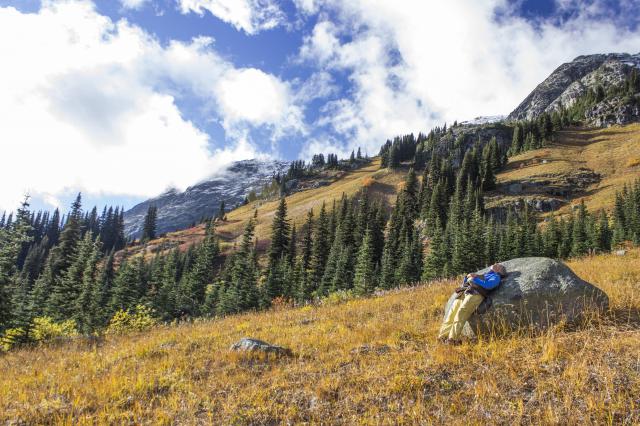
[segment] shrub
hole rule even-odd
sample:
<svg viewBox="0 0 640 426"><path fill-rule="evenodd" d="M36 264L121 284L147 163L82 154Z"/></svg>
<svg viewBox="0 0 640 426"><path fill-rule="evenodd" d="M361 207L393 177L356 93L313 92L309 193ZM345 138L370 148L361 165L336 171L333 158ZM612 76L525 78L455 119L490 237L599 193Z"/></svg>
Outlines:
<svg viewBox="0 0 640 426"><path fill-rule="evenodd" d="M56 323L51 317L46 316L42 317L37 317L33 319L31 337L36 342L43 342L55 339L73 337L78 335L77 327L74 320L67 320Z"/></svg>
<svg viewBox="0 0 640 426"><path fill-rule="evenodd" d="M328 294L323 300L322 298L321 304L327 306L338 305L348 301L358 298L352 290L339 290Z"/></svg>
<svg viewBox="0 0 640 426"><path fill-rule="evenodd" d="M130 312L129 310L120 310L112 317L106 330L106 334L121 334L138 331L144 331L156 325L157 321L153 316L152 308L142 305L137 305L134 312Z"/></svg>
<svg viewBox="0 0 640 426"><path fill-rule="evenodd" d="M22 328L11 328L6 330L0 338L0 348L5 351L9 351L16 346L25 342L27 337L26 331Z"/></svg>

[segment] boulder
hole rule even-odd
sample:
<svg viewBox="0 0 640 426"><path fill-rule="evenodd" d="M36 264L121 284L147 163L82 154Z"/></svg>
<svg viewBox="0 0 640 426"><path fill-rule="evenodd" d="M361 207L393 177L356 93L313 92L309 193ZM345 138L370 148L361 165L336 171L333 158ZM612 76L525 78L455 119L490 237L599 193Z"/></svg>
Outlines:
<svg viewBox="0 0 640 426"><path fill-rule="evenodd" d="M279 346L269 344L269 343L256 339L250 338L243 338L235 343L230 348L231 351L242 352L252 352L268 354L272 354L278 356L291 356L292 352L290 349Z"/></svg>
<svg viewBox="0 0 640 426"><path fill-rule="evenodd" d="M608 297L603 291L581 279L563 263L549 258L533 257L513 259L502 263L506 268L509 274L480 306L464 327L464 334L468 337L475 337L479 334L496 334L524 327L542 330L563 320L573 323L580 319L586 308L606 309L608 305ZM446 316L456 296L454 292L447 303L445 309ZM487 273L488 267L476 273L481 274Z"/></svg>

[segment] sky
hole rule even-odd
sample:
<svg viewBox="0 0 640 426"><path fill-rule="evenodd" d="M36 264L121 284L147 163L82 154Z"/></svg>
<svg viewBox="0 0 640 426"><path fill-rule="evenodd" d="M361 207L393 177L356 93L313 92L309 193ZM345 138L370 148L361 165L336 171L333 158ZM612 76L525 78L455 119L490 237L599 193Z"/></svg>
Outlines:
<svg viewBox="0 0 640 426"><path fill-rule="evenodd" d="M0 210L13 210L27 193L34 209L66 209L77 193L82 192L85 206L120 205L128 208L169 188L183 189L222 171L233 161L252 158L309 159L313 154L333 152L345 156L358 147L374 156L386 139L405 133L427 131L434 126L484 116L509 114L531 90L561 64L583 54L614 52L640 53L640 3L636 0L518 0L181 0L0 0Z"/></svg>

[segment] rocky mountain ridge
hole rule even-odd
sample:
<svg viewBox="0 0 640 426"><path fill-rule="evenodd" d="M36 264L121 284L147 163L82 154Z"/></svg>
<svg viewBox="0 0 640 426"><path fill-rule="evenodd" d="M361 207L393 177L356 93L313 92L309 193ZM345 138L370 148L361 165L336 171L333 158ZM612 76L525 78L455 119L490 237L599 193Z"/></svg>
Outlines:
<svg viewBox="0 0 640 426"><path fill-rule="evenodd" d="M210 217L217 212L222 200L229 207L241 202L251 189L259 190L262 185L269 182L274 174L286 172L290 163L283 161L264 161L254 159L235 162L223 171L218 172L215 176L208 180L192 186L181 192L175 189L170 189L157 197L144 201L125 212L125 235L136 238L141 235L145 216L149 206L155 205L158 209L156 234L160 234L186 228L204 217Z"/></svg>
<svg viewBox="0 0 640 426"><path fill-rule="evenodd" d="M543 113L556 111L563 107L570 107L590 91L595 91L600 85L605 91L609 91L624 84L627 77L633 68L640 68L640 54L614 53L579 56L570 62L561 65L548 77L534 89L514 111L509 114L508 119L513 120L532 119ZM613 95L599 101L585 112L585 124L601 127L616 124L626 124L640 119L639 102L620 96ZM638 93L634 93L636 100L640 97Z"/></svg>

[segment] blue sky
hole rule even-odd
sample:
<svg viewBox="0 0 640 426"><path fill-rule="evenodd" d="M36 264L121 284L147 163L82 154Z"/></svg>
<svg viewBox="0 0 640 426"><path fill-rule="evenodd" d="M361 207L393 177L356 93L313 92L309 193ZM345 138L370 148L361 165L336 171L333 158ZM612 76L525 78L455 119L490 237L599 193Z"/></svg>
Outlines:
<svg viewBox="0 0 640 426"><path fill-rule="evenodd" d="M0 161L0 180L13 183L0 189L0 210L13 208L25 192L31 194L34 208L67 207L77 191L83 191L86 205L121 204L127 208L172 186L182 189L221 171L232 161L255 157L291 159L308 158L315 152L338 152L342 156L359 147L373 155L385 140L398 134L428 130L434 125L486 115L507 114L557 66L581 54L617 51L640 52L640 7L635 0L577 2L568 0L521 1L487 0L430 1L320 0L0 0L0 55L7 60L0 71L0 141L4 154Z"/></svg>

